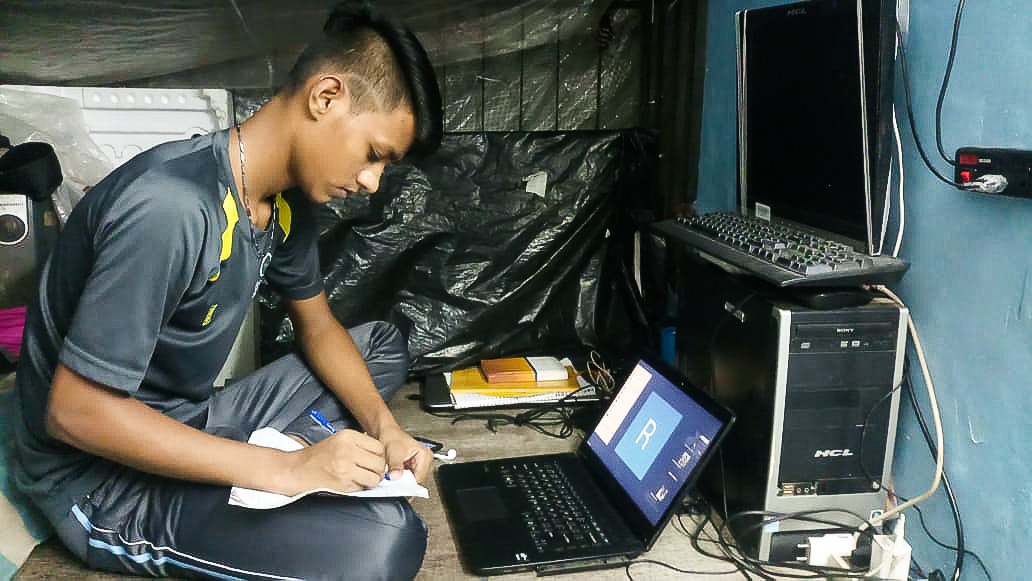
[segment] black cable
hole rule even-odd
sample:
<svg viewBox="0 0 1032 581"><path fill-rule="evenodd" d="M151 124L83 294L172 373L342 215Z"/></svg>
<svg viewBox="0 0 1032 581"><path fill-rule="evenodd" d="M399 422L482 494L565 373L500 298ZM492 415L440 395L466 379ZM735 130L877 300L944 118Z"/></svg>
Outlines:
<svg viewBox="0 0 1032 581"><path fill-rule="evenodd" d="M734 520L754 516L763 517L760 522L748 526L740 532L744 535L752 530L766 526L771 523L792 520L826 525L845 530L854 530L873 539L875 533L873 525L857 513L842 509L821 509L788 513L780 513L755 510L738 512L723 521L718 529L718 540L723 543L728 543L724 539L724 534L729 523ZM836 576L861 578L865 578L868 572L868 568L856 569L847 569L798 564L786 564L764 562L747 555L735 546L744 561L763 570L769 566L785 569L795 569L807 572L825 574L830 573ZM862 531L858 526L846 525L840 522L814 517L818 514L839 513L847 514L866 525ZM782 578L813 579L813 575L797 575L780 572L777 574Z"/></svg>
<svg viewBox="0 0 1032 581"><path fill-rule="evenodd" d="M925 532L933 543L945 549L952 551L959 551L959 547L951 545L940 540L931 532L925 520L924 514L918 506L912 506L911 509L915 510L918 514L920 523ZM977 562L984 573L988 581L992 581L992 577L987 567L977 553L965 548L963 553L972 557Z"/></svg>
<svg viewBox="0 0 1032 581"><path fill-rule="evenodd" d="M651 559L640 559L629 562L625 567L625 573L630 581L634 581L634 578L631 576L630 569L632 565L643 564L649 564L658 565L673 571L684 574L693 575L728 575L738 573L738 570L717 572L705 571L698 571L681 569L672 565Z"/></svg>
<svg viewBox="0 0 1032 581"><path fill-rule="evenodd" d="M832 567L787 563L764 562L744 554L738 546L732 545L722 538L718 541L706 540L718 544L728 560L743 568L742 573L749 579L746 569L766 580L776 581L780 579L824 579L829 577L862 579L866 581L892 581L867 576L867 569L854 569L850 570ZM848 527L841 523L829 520L800 518L792 514L785 514L784 518L771 520L785 520L792 518L826 524L830 526L847 529L855 527ZM793 569L813 573L809 575L788 573L784 571ZM697 544L693 544L696 550L702 552L701 548ZM704 553L715 558L721 557ZM738 555L733 554L732 550L737 551ZM764 522L757 526L768 524ZM697 541L697 535L693 538Z"/></svg>
<svg viewBox="0 0 1032 581"><path fill-rule="evenodd" d="M922 528L931 541L942 548L952 551L959 551L958 547L949 544L939 539L930 529L925 519L923 511L916 504L906 509L916 511ZM992 581L992 576L984 562L977 553L965 548L963 552L975 559L985 574L988 581ZM885 488L891 496L901 502L908 502L910 499L902 495L897 494L891 487L887 486ZM917 560L911 559L911 571L916 570L919 577L926 578L927 576L916 561Z"/></svg>
<svg viewBox="0 0 1032 581"><path fill-rule="evenodd" d="M452 425L461 421L484 421L487 428L492 432L496 432L501 427L508 425L527 427L547 436L562 439L570 438L576 431L571 404L577 403L576 396L597 386L589 385L568 394L558 401L548 404L539 404L532 408L513 414L494 411L452 412L428 411L429 414L437 417L450 418Z"/></svg>
<svg viewBox="0 0 1032 581"><path fill-rule="evenodd" d="M964 547L964 532L958 503L950 479L943 469L942 480L943 486L954 520L957 542L954 570L952 579L956 581L963 570L964 558L966 551ZM916 397L910 371L909 361L905 359L903 382L907 390L908 397L925 440L932 456L936 458L937 450L923 412Z"/></svg>
<svg viewBox="0 0 1032 581"><path fill-rule="evenodd" d="M758 560L745 554L736 544L729 543L725 538L727 523L734 519L760 515L769 517L751 528L757 528L773 522L785 520L798 520L823 524L846 530L860 530L858 527L827 519L814 518L814 515L829 513L845 513L868 526L860 533L873 537L873 526L859 515L853 512L837 509L806 511L786 514L761 511L745 511L732 515L730 519L724 521L717 530L717 540L711 541L717 544L724 553L723 557L706 551L699 545L701 533L711 519L712 506L707 506L703 520L691 536L692 545L696 552L705 556L728 561L736 565L746 578L752 573L766 580L791 578L806 579L819 579L828 575L869 579L866 569L849 570L838 568L786 563L772 563ZM794 570L812 573L808 575L787 573L783 570ZM779 569L774 572L769 569Z"/></svg>
<svg viewBox="0 0 1032 581"><path fill-rule="evenodd" d="M961 185L947 178L936 169L929 158L919 137L912 103L912 97L908 67L905 47L898 23L896 25L896 34L899 51L899 59L903 84L907 115L913 138L919 154L923 162L933 175L943 182L953 187L962 189Z"/></svg>
<svg viewBox="0 0 1032 581"><path fill-rule="evenodd" d="M705 502L706 509L703 513L703 520L696 528L690 537L691 543L693 548L697 553L707 557L724 561L729 562L736 566L737 571L741 573L745 579L750 580L752 579L744 565L737 560L733 558L725 552L721 555L710 553L702 549L699 538L706 525L711 522L711 516L712 508ZM716 544L723 550L723 548L717 540L706 539Z"/></svg>
<svg viewBox="0 0 1032 581"><path fill-rule="evenodd" d="M946 154L942 141L942 128L941 124L943 104L952 72L957 49L958 40L961 21L965 0L959 0L955 17L950 48L947 65L941 85L936 106L936 116L935 120L936 140L937 145L940 156L951 166L955 166L956 162L951 157Z"/></svg>
<svg viewBox="0 0 1032 581"><path fill-rule="evenodd" d="M910 570L908 572L910 576L916 576L921 579L927 579L927 576L916 560L916 559L911 558Z"/></svg>
<svg viewBox="0 0 1032 581"><path fill-rule="evenodd" d="M876 482L881 486L885 486L881 477L875 479L869 472L865 462L865 449L864 444L868 427L873 416L880 406L902 387L901 383L885 394L870 408L864 422L861 432L860 439L859 462L865 477L872 482Z"/></svg>
<svg viewBox="0 0 1032 581"><path fill-rule="evenodd" d="M545 404L535 404L529 409L513 414L496 411L469 411L456 410L443 412L427 410L428 415L451 419L451 424L471 420L481 420L492 433L497 432L498 428L508 425L523 426L530 428L544 435L561 439L569 438L575 434L577 428L574 418L573 404L580 403L579 395L590 392L602 398L612 397L615 387L615 377L597 352L592 350L587 363L585 374L588 378L585 385L567 394L557 401ZM479 408L469 408L475 410Z"/></svg>
<svg viewBox="0 0 1032 581"><path fill-rule="evenodd" d="M713 509L707 503L707 509L704 513L704 517L703 521L696 529L691 538L692 546L698 553L708 557L729 562L735 565L739 572L741 572L744 578L751 581L752 577L748 574L750 570L747 565L733 555L729 553L724 544L720 540L714 539L711 542L715 543L721 550L721 555L714 554L703 550L699 542L699 538L707 523L711 522L711 514ZM766 580L771 579L770 575L761 572L757 575Z"/></svg>
<svg viewBox="0 0 1032 581"><path fill-rule="evenodd" d="M683 522L683 513L678 513L673 521L675 530L690 539L691 543L697 554L722 561L729 561L726 557L710 553L702 549L699 543L701 533L710 522L710 513L709 505L700 499L706 508L703 514L703 521L697 524L694 532L689 532L687 525ZM715 572L684 571L663 563L647 560L639 560L628 564L626 571L628 578L633 581L629 570L631 565L638 563L654 563L682 573L691 574L726 575L740 573L747 579L751 579L747 571L741 568L737 562L730 562L736 566L736 570ZM718 544L716 540L706 538L707 542Z"/></svg>
<svg viewBox="0 0 1032 581"><path fill-rule="evenodd" d="M564 408L549 409L539 408L531 411L535 413L522 412L517 414L508 414L497 412L462 413L452 417L452 425L461 421L476 420L485 421L486 427L492 432L497 432L498 428L508 425L512 425L530 428L544 435L561 439L566 439L572 436L574 432L570 412ZM558 427L558 431L552 431L554 427Z"/></svg>
<svg viewBox="0 0 1032 581"><path fill-rule="evenodd" d="M916 511L922 528L931 541L942 548L952 551L958 551L959 548L942 541L931 531L919 506L915 505L906 509ZM963 552L975 559L987 577L988 581L992 581L992 577L986 565L977 553L965 548ZM890 486L885 486L886 491L893 497L901 502L907 502L911 499L897 493ZM911 559L911 571L916 570L919 577L926 578L927 576L916 561L917 560Z"/></svg>

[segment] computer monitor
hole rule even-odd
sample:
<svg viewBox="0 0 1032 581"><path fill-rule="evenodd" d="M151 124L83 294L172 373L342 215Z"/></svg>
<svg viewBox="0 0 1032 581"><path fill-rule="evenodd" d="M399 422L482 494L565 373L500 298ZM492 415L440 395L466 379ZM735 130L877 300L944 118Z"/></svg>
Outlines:
<svg viewBox="0 0 1032 581"><path fill-rule="evenodd" d="M850 244L858 251L873 253L875 236L880 234L885 182L889 160L885 137L891 97L891 48L885 53L886 15L884 0L812 0L739 11L736 15L738 42L739 187L742 212L763 218L784 219Z"/></svg>

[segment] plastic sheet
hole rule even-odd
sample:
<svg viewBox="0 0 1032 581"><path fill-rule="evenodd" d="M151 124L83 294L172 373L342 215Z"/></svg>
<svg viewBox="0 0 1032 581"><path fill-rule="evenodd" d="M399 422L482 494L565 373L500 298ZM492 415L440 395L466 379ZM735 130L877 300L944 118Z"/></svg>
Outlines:
<svg viewBox="0 0 1032 581"><path fill-rule="evenodd" d="M84 189L95 184L113 169L103 152L90 136L78 103L68 98L21 91L0 86L0 134L6 135L14 145L29 141L45 142L53 146L60 162L64 179L52 196L59 220L63 224L74 206L82 197Z"/></svg>
<svg viewBox="0 0 1032 581"><path fill-rule="evenodd" d="M203 0L156 0L145 2L125 0L5 0L0 25L0 54L5 55L0 70L0 82L22 84L114 85L123 84L134 86L250 88L278 86L304 44L320 30L334 0L234 0L226 3ZM519 2L500 0L379 0L376 4L385 12L404 20L421 39L436 64L458 62L533 48L537 43L548 42L549 35L534 30L561 25L588 35L607 3L588 0L526 0Z"/></svg>
<svg viewBox="0 0 1032 581"><path fill-rule="evenodd" d="M538 1L512 7L489 18L479 18L475 10L464 15L471 20L450 22L422 37L443 46L434 61L443 96L445 130L451 132L482 131L554 131L632 128L640 124L641 58L642 17L637 10L616 10L602 20L608 33L600 34L597 2L554 2ZM238 120L246 119L273 93L272 89L234 90Z"/></svg>
<svg viewBox="0 0 1032 581"><path fill-rule="evenodd" d="M327 293L334 315L346 326L380 318L395 323L407 336L415 375L465 366L483 357L522 353L568 354L589 348L616 349L641 345L647 338L628 263L633 234L626 217L648 172L650 138L640 132L576 132L572 133L478 133L446 135L442 149L419 168L398 165L385 174L378 193L329 204L319 209L320 253ZM262 359L271 360L292 348L292 330L273 294L266 289L261 294ZM528 192L526 178L544 173L548 182L542 195Z"/></svg>

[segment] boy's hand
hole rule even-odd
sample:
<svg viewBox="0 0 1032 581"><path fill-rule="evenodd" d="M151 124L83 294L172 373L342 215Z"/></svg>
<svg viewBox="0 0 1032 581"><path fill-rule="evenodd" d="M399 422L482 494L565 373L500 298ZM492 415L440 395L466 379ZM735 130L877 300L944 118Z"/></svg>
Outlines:
<svg viewBox="0 0 1032 581"><path fill-rule="evenodd" d="M387 463L384 444L378 440L360 432L352 430L342 430L313 445L289 454L293 464L290 469L292 494L315 488L329 488L343 492L350 492L375 487L383 479Z"/></svg>
<svg viewBox="0 0 1032 581"><path fill-rule="evenodd" d="M419 483L424 482L431 470L433 459L431 450L417 441L400 428L392 428L380 434L380 441L383 445L390 475L392 479L401 477L403 469L410 469Z"/></svg>

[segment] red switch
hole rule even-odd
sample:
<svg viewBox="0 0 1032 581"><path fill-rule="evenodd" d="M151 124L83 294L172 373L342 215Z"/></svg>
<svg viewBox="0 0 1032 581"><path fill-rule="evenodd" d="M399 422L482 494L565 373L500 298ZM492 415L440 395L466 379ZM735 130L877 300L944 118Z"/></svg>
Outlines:
<svg viewBox="0 0 1032 581"><path fill-rule="evenodd" d="M974 153L962 153L958 155L958 161L960 165L965 165L970 166L977 165L979 161L978 155Z"/></svg>
<svg viewBox="0 0 1032 581"><path fill-rule="evenodd" d="M961 182L963 183L967 183L972 181L971 177L971 171L965 170L960 172Z"/></svg>

